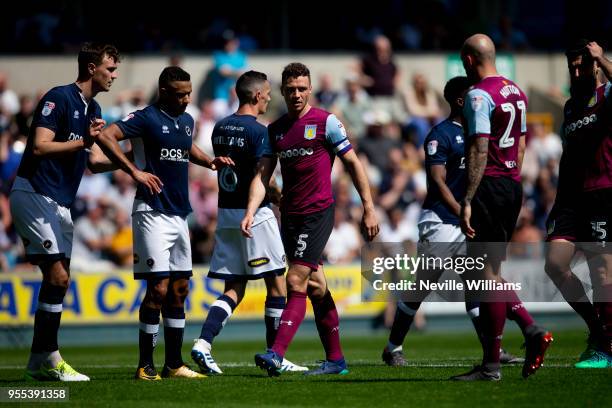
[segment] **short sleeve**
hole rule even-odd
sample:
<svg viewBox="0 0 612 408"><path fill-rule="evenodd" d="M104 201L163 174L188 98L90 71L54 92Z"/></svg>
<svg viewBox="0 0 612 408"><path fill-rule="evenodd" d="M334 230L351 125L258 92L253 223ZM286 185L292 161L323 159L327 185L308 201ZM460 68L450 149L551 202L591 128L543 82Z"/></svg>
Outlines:
<svg viewBox="0 0 612 408"><path fill-rule="evenodd" d="M352 146L347 136L346 130L343 124L339 121L335 115L331 114L327 117L326 124L325 139L332 147L335 154L339 156L343 155L352 149Z"/></svg>
<svg viewBox="0 0 612 408"><path fill-rule="evenodd" d="M253 138L252 149L252 155L258 159L262 157L264 153L266 146L266 142L268 139L268 133L265 127L258 128Z"/></svg>
<svg viewBox="0 0 612 408"><path fill-rule="evenodd" d="M269 138L273 137L271 131L269 127L264 135L262 143L261 154L262 157L273 157L274 155L274 151L271 144L271 139Z"/></svg>
<svg viewBox="0 0 612 408"><path fill-rule="evenodd" d="M142 137L147 125L146 116L142 110L138 110L133 112L129 114L121 120L114 123L122 130L123 134L126 139L131 139L135 138Z"/></svg>
<svg viewBox="0 0 612 408"><path fill-rule="evenodd" d="M448 157L448 142L446 138L442 136L439 132L434 129L427 137L424 144L425 152L425 162L426 166L429 166L439 164L446 164Z"/></svg>
<svg viewBox="0 0 612 408"><path fill-rule="evenodd" d="M34 120L36 127L43 127L51 130L55 132L60 128L61 124L64 119L67 105L66 96L56 89L53 89L44 96L41 101L41 108L39 112L38 111Z"/></svg>
<svg viewBox="0 0 612 408"><path fill-rule="evenodd" d="M480 134L491 135L491 114L495 106L495 105L490 95L486 92L480 89L471 89L466 96L463 111L467 126L467 135L470 136Z"/></svg>

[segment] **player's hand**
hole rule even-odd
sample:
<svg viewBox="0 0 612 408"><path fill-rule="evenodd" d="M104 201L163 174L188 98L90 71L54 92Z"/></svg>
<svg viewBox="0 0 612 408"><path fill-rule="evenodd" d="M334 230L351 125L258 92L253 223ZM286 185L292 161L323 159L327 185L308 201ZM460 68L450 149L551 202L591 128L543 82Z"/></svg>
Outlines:
<svg viewBox="0 0 612 408"><path fill-rule="evenodd" d="M471 215L471 203L463 202L461 207L460 220L460 224L462 232L469 238L474 238L476 234L470 223Z"/></svg>
<svg viewBox="0 0 612 408"><path fill-rule="evenodd" d="M91 121L89 128L88 137L84 137L83 140L86 148L89 148L95 141L102 131L102 130L106 124L105 120L98 118L96 118Z"/></svg>
<svg viewBox="0 0 612 408"><path fill-rule="evenodd" d="M589 42L586 47L590 54L593 59L597 61L603 56L603 50L601 46L596 42L592 41L594 42Z"/></svg>
<svg viewBox="0 0 612 408"><path fill-rule="evenodd" d="M240 228L243 235L244 236L248 238L252 238L253 234L252 236L251 228L253 224L254 218L252 214L246 213L240 224Z"/></svg>
<svg viewBox="0 0 612 408"><path fill-rule="evenodd" d="M361 227L362 233L364 237L367 241L372 241L376 236L379 232L379 226L377 218L374 209L368 209L370 210L365 210L362 218Z"/></svg>
<svg viewBox="0 0 612 408"><path fill-rule="evenodd" d="M163 184L159 178L153 174L138 170L132 175L135 181L142 184L149 190L150 194L160 194Z"/></svg>
<svg viewBox="0 0 612 408"><path fill-rule="evenodd" d="M233 160L229 157L223 156L219 156L221 157L216 157L212 160L211 165L211 169L213 170L217 170L226 166L234 166L235 164Z"/></svg>

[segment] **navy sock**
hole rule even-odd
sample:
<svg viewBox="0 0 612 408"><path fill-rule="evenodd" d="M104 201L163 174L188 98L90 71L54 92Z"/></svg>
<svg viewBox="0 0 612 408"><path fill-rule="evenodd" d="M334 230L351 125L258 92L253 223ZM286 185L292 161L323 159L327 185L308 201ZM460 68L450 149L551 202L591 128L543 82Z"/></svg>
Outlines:
<svg viewBox="0 0 612 408"><path fill-rule="evenodd" d="M266 329L266 338L267 348L270 349L274 343L278 329L281 315L286 305L286 301L285 297L279 297L267 296L265 303L265 317L264 317Z"/></svg>
<svg viewBox="0 0 612 408"><path fill-rule="evenodd" d="M472 322L476 332L478 338L482 345L483 335L483 331L482 324L480 318L480 302L475 301L475 302L466 301L465 303L466 311Z"/></svg>
<svg viewBox="0 0 612 408"><path fill-rule="evenodd" d="M398 302L395 316L389 338L389 343L395 346L400 346L402 345L412 323L415 315L421 303L409 302Z"/></svg>
<svg viewBox="0 0 612 408"><path fill-rule="evenodd" d="M225 324L230 317L236 307L236 303L228 296L222 295L212 304L206 319L202 327L200 337L212 345L213 339L218 335Z"/></svg>
<svg viewBox="0 0 612 408"><path fill-rule="evenodd" d="M164 323L165 360L165 365L171 369L175 369L180 367L184 364L182 358L181 352L183 341L185 322L185 316L184 307L175 307L163 306L161 311Z"/></svg>
<svg viewBox="0 0 612 408"><path fill-rule="evenodd" d="M58 333L61 317L63 299L66 291L64 287L56 286L49 283L50 282L43 281L39 292L37 310L35 314L34 331L32 345L31 349L32 353L52 352L58 350Z"/></svg>
<svg viewBox="0 0 612 408"><path fill-rule="evenodd" d="M143 304L140 305L139 316L140 327L139 334L139 367L143 367L148 365L153 366L153 352L156 345L159 330L160 310L147 307Z"/></svg>

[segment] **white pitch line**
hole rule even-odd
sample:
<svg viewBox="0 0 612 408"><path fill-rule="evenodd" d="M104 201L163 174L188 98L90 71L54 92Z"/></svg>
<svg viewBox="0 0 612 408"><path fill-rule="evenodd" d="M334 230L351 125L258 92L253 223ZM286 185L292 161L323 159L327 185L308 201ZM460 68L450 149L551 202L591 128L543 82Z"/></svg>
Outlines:
<svg viewBox="0 0 612 408"><path fill-rule="evenodd" d="M448 368L471 367L475 364L469 363L452 363L444 362L436 363L414 362L407 362L406 367L417 368ZM97 369L117 369L121 368L130 369L136 367L133 365L107 364L90 364L86 365L80 364L76 364L75 366L86 369L90 368ZM255 368L254 363L238 362L228 362L219 364L221 367L240 368ZM383 363L374 362L370 360L349 360L348 362L350 367L351 363L358 365L366 365L383 367ZM544 368L569 368L573 367L573 364L544 363ZM24 365L0 365L0 370L13 369L24 369ZM313 362L301 363L315 368L319 363ZM513 366L520 367L520 364L514 364ZM474 362L477 360L469 360Z"/></svg>

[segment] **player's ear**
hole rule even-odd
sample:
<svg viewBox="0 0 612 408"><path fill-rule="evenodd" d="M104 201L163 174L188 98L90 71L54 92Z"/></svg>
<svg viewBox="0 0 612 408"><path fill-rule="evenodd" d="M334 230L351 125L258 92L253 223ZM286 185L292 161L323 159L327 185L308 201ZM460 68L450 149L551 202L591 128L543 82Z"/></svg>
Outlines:
<svg viewBox="0 0 612 408"><path fill-rule="evenodd" d="M87 66L90 77L91 75L92 77L97 67L96 64L90 62Z"/></svg>

